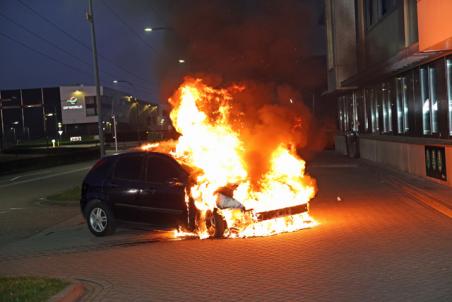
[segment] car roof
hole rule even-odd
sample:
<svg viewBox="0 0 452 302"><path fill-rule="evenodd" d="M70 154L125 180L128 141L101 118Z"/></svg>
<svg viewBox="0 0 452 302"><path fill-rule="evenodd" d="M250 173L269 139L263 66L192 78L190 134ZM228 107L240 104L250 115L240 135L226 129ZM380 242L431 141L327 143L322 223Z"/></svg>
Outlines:
<svg viewBox="0 0 452 302"><path fill-rule="evenodd" d="M103 158L110 158L112 159L123 156L132 155L136 154L137 155L143 154L152 155L163 158L165 158L169 159L174 162L184 170L187 172L191 170L190 167L187 166L177 161L174 157L169 154L166 153L156 152L144 150L128 150L128 151L121 153L106 156Z"/></svg>
<svg viewBox="0 0 452 302"><path fill-rule="evenodd" d="M135 155L145 154L159 156L173 159L174 161L174 157L169 154L165 153L148 151L144 150L128 150L128 151L111 155L105 157L117 157L137 154Z"/></svg>

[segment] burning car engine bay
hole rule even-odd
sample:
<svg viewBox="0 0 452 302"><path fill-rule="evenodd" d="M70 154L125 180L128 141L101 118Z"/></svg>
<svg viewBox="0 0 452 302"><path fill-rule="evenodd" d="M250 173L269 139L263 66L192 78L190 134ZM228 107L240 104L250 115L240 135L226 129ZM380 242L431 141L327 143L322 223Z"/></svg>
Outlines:
<svg viewBox="0 0 452 302"><path fill-rule="evenodd" d="M201 239L208 238L232 238L254 236L259 235L254 232L256 227L260 223L271 220L282 219L292 221L296 215L301 215L303 220L304 228L312 227L316 224L308 214L309 210L309 203L291 207L283 208L262 212L257 212L253 209L248 209L239 201L233 197L233 191L237 188L238 184L230 184L216 190L216 205L213 209L209 209L203 212L195 208L192 197L188 197L189 203L187 204L188 212L194 212L192 216L188 218L188 224L190 231L197 234ZM189 233L176 231L176 235L179 234L182 236ZM249 228L247 233L242 231Z"/></svg>

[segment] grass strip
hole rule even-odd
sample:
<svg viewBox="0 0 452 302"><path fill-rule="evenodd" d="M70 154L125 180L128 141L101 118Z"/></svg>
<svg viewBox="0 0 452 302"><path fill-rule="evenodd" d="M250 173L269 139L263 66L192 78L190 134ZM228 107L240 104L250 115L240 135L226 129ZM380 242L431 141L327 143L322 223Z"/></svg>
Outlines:
<svg viewBox="0 0 452 302"><path fill-rule="evenodd" d="M40 277L0 277L0 301L5 302L27 301L34 302L46 301L51 297L59 292L69 285L69 283L60 279Z"/></svg>
<svg viewBox="0 0 452 302"><path fill-rule="evenodd" d="M51 202L56 203L62 204L75 201L78 202L80 201L81 193L81 186L77 186L70 189L53 195L47 196L47 200Z"/></svg>

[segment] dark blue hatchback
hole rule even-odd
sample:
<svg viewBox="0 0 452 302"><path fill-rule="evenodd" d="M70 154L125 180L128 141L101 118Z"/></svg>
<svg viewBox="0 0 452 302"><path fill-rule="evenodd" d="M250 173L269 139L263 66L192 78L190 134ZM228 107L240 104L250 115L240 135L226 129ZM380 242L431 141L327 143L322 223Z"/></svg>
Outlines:
<svg viewBox="0 0 452 302"><path fill-rule="evenodd" d="M95 164L85 178L82 186L81 209L83 214L87 221L89 229L95 236L103 236L113 233L118 223L123 222L142 223L168 227L174 227L183 226L189 229L194 229L195 209L191 201L188 207L185 200L185 193L190 174L175 160L169 155L160 153L139 151L103 157Z"/></svg>

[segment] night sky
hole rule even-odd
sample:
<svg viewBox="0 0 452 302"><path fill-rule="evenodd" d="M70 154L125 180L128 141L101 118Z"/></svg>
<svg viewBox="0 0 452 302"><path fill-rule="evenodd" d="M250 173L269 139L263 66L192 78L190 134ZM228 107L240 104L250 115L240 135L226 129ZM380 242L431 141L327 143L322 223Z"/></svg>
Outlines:
<svg viewBox="0 0 452 302"><path fill-rule="evenodd" d="M50 87L62 85L84 84L89 85L94 83L93 79L90 32L89 24L84 17L89 0L0 0L0 89ZM186 51L191 36L179 37L186 29L178 30L178 14L181 14L181 6L185 10L190 8L190 3L195 3L193 10L203 7L202 2L196 1L94 0L94 8L102 85L114 87L113 79L124 80L133 83L134 88L125 83L117 84L116 88L153 102L162 101L161 87L168 74L180 77L190 71L190 53ZM300 38L302 43L310 45L309 52L313 55L324 55L324 29L321 23L322 1L308 0L300 2L311 17L303 30L308 33ZM262 3L271 3L277 5L286 1L232 1L234 8L239 9L242 4L249 11L253 11L253 5L258 6ZM143 29L147 26L165 26L173 29L146 33ZM177 62L181 57L187 61L185 66ZM229 1L216 1L226 6Z"/></svg>

